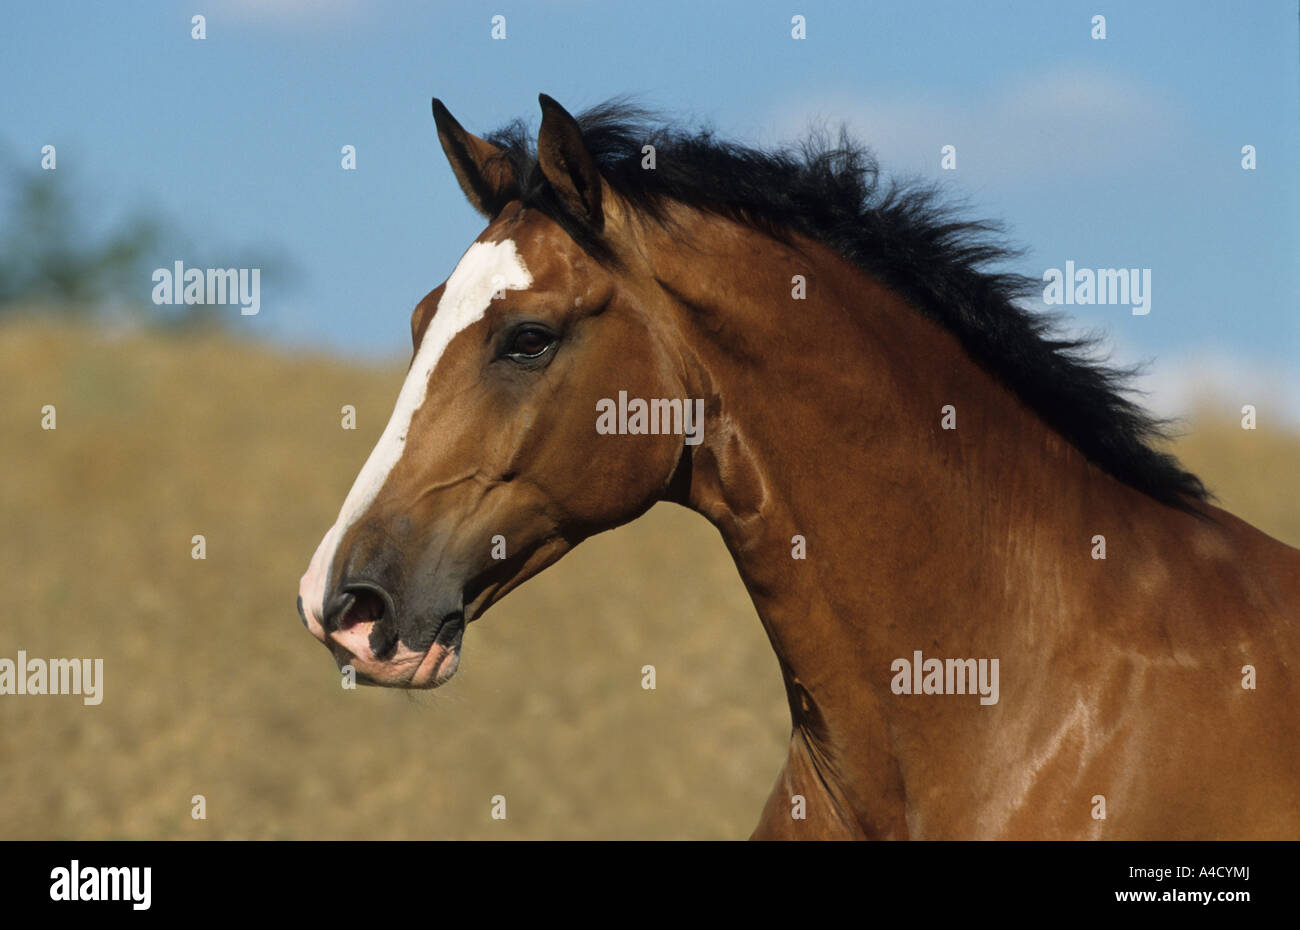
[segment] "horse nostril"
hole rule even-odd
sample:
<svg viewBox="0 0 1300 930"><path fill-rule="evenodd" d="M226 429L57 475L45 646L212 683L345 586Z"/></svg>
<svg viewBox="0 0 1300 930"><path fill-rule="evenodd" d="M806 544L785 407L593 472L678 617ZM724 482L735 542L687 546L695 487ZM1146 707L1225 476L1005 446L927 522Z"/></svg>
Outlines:
<svg viewBox="0 0 1300 930"><path fill-rule="evenodd" d="M385 599L373 589L368 587L346 589L345 593L350 595L351 602L342 609L339 618L339 629L346 629L358 623L369 622L376 623L383 619L387 612Z"/></svg>
<svg viewBox="0 0 1300 930"><path fill-rule="evenodd" d="M394 603L386 590L370 583L344 584L339 596L336 609L336 630L345 631L359 624L369 624L369 643L372 653L377 657L385 657L391 654L398 644L399 638Z"/></svg>

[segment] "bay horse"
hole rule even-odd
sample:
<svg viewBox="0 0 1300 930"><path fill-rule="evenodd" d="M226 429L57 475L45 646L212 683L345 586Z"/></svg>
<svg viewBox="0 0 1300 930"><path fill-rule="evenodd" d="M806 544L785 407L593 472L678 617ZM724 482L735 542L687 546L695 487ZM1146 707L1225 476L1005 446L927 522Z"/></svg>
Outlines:
<svg viewBox="0 0 1300 930"><path fill-rule="evenodd" d="M466 625L585 538L634 519L660 500L695 509L720 530L780 662L792 719L789 752L753 838L1300 839L1300 554L1215 506L1201 482L1155 444L1164 426L1126 396L1126 374L1096 360L1091 342L1060 337L1054 321L1021 306L1035 281L989 268L1009 257L994 225L957 218L930 187L882 182L873 156L843 134L767 151L656 123L618 101L574 117L545 94L536 144L520 122L480 139L433 101L437 135L466 198L489 222L446 280L417 304L410 321L414 355L388 424L300 581L299 611L306 627L367 684L435 688L456 673ZM696 403L703 414L693 439L681 422Z"/></svg>

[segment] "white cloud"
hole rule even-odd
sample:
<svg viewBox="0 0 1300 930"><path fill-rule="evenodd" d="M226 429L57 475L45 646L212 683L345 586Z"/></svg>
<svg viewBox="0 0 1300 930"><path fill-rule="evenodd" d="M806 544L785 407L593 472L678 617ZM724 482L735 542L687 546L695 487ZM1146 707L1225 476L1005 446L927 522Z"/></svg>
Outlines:
<svg viewBox="0 0 1300 930"><path fill-rule="evenodd" d="M910 94L866 100L834 93L781 102L769 122L772 141L802 137L810 126L847 124L852 133L875 149L888 173L937 173L942 145L957 146L958 172L967 187L1015 185L1068 178L1072 182L1124 174L1172 140L1179 128L1154 89L1104 72L1072 67L1022 78L991 91L973 107L929 94Z"/></svg>
<svg viewBox="0 0 1300 930"><path fill-rule="evenodd" d="M1225 419L1239 420L1243 405L1251 404L1256 407L1261 425L1269 420L1300 428L1300 373L1292 367L1229 355L1213 350L1202 350L1161 356L1134 384L1148 395L1142 399L1145 406L1162 416L1182 417L1197 409L1208 411Z"/></svg>

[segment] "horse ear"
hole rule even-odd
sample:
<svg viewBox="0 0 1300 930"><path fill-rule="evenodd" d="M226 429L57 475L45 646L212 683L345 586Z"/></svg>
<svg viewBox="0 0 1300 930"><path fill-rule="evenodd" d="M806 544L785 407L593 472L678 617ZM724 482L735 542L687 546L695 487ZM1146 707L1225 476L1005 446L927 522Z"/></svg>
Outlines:
<svg viewBox="0 0 1300 930"><path fill-rule="evenodd" d="M540 93L539 98L543 113L538 142L538 162L543 174L563 201L575 215L589 223L595 230L600 230L603 224L602 193L602 177L583 139L581 130L576 120L552 98Z"/></svg>
<svg viewBox="0 0 1300 930"><path fill-rule="evenodd" d="M439 99L433 97L432 106L438 137L459 184L472 206L490 220L495 218L505 204L519 196L517 179L508 160L500 149L482 139L467 132L452 116Z"/></svg>

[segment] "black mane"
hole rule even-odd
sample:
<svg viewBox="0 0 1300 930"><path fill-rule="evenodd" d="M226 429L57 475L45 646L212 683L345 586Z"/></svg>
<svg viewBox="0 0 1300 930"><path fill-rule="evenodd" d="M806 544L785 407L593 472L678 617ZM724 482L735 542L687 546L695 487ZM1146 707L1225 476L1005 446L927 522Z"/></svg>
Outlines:
<svg viewBox="0 0 1300 930"><path fill-rule="evenodd" d="M667 208L674 202L730 218L785 240L792 231L827 245L907 298L917 309L953 333L974 359L1000 378L1049 424L1101 469L1157 500L1183 509L1210 496L1199 479L1149 443L1165 439L1166 424L1123 395L1135 370L1110 368L1094 360L1097 338L1063 338L1053 319L1026 310L1016 303L1042 286L1034 277L985 270L990 263L1004 262L1021 254L1000 242L1001 227L993 223L958 219L933 186L892 182L883 187L874 155L842 131L834 142L817 133L795 148L761 150L715 139L709 131L690 131L656 123L643 111L614 100L577 116L584 139L607 183L635 208L657 222L667 222ZM557 220L585 250L606 261L613 258L597 234L570 216L539 170L531 132L518 120L489 137L512 164L525 202ZM643 145L655 145L656 169L641 168Z"/></svg>

